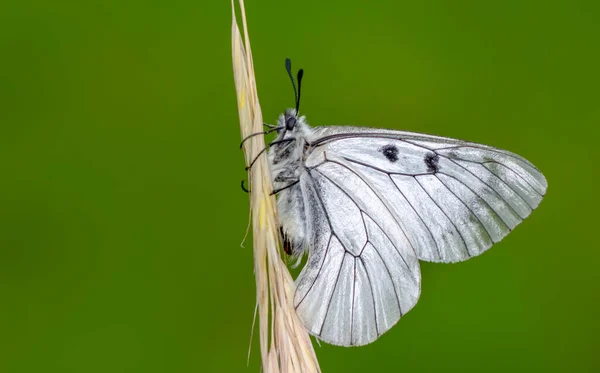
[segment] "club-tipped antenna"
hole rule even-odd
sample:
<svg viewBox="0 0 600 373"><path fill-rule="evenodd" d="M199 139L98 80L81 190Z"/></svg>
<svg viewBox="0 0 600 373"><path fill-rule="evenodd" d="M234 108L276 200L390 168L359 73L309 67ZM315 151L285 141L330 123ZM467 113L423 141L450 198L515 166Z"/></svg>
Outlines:
<svg viewBox="0 0 600 373"><path fill-rule="evenodd" d="M299 110L300 101L301 93L301 85L303 74L303 69L300 69L298 72L297 76L298 90L298 95L296 101L296 113L298 116Z"/></svg>
<svg viewBox="0 0 600 373"><path fill-rule="evenodd" d="M296 115L298 115L299 110L300 98L301 80L303 75L303 71L301 68L298 72L297 78L298 82L298 88L297 90L296 85L291 69L291 60L287 57L285 61L286 70L289 76L294 90L296 109Z"/></svg>

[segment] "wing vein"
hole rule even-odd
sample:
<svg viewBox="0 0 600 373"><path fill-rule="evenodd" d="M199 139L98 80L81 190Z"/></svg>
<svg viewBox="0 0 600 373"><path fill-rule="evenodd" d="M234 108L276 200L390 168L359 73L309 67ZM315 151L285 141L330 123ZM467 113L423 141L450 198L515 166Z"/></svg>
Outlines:
<svg viewBox="0 0 600 373"><path fill-rule="evenodd" d="M416 177L415 176L415 180L424 192L428 195L431 200L439 209L446 217L454 227L464 244L466 252L469 257L472 257L466 242L462 234L456 225L452 220L447 214L432 197L422 185Z"/></svg>
<svg viewBox="0 0 600 373"><path fill-rule="evenodd" d="M490 146L480 144L476 144L464 142L463 144L459 145L451 146L440 148L432 149L419 144L413 143L412 141L404 139L398 139L400 140L422 148L430 150L435 152L439 150L443 150L465 148L469 148L489 151L491 152L510 157L523 162L532 167L537 171L540 172L531 162L524 158L516 154L506 151L501 150ZM459 140L448 139L448 140L459 141Z"/></svg>
<svg viewBox="0 0 600 373"><path fill-rule="evenodd" d="M375 293L373 289L373 287L367 268L364 261L362 257L359 257L363 265L365 273L367 277L367 281L369 282L369 286L371 290L371 295L373 307L375 322L375 329L378 337L380 334L378 329L377 320L377 311L375 301Z"/></svg>
<svg viewBox="0 0 600 373"><path fill-rule="evenodd" d="M431 237L432 242L435 244L440 260L442 257L441 249L439 246L431 230L427 224L425 222L421 216L399 187L394 181L391 177L392 176L388 175L392 183L398 191L403 197L411 207L414 212L419 219L423 224L427 230Z"/></svg>
<svg viewBox="0 0 600 373"><path fill-rule="evenodd" d="M381 138L394 139L400 141L432 151L440 150L444 150L456 148L468 148L481 149L510 157L523 162L532 167L540 173L539 169L528 160L516 154L489 146L445 137L429 135L421 135L414 133L405 133L400 135L396 135L389 133L340 133L323 137L310 144L310 146L315 147L322 145L330 140L340 140L348 138L358 138L362 137L371 138ZM444 141L457 143L458 145L434 149L413 142L410 140L435 142ZM413 137L409 139L408 137Z"/></svg>
<svg viewBox="0 0 600 373"><path fill-rule="evenodd" d="M344 258L342 258L336 279L331 296L330 296L326 310L325 315L323 318L323 322L320 328L319 332L319 336L322 334L325 323L326 320L330 309L332 300L335 294L337 285L341 274L341 270L343 266L344 260Z"/></svg>
<svg viewBox="0 0 600 373"><path fill-rule="evenodd" d="M442 172L439 173L442 174L455 180L459 183L467 188L482 201L486 204L493 213L499 218L509 231L511 231L511 229L506 222L498 212L480 195L474 190L465 183L464 183L452 175ZM498 195L497 192L490 187L490 191L491 190ZM503 204L507 205L512 211L512 208L506 203ZM486 184L484 183L484 185L488 185Z"/></svg>
<svg viewBox="0 0 600 373"><path fill-rule="evenodd" d="M403 315L402 308L400 302L400 297L396 288L396 284L392 276L389 268L379 251L372 242L369 241L369 242L381 260L384 265L384 266L393 286L394 293L397 301L398 307L400 313L400 317L404 316Z"/></svg>
<svg viewBox="0 0 600 373"><path fill-rule="evenodd" d="M412 273L412 269L409 266L404 257L400 251L388 235L383 229L376 221L373 217L370 216L368 212L364 211L352 198L345 190L329 177L318 170L314 170L327 179L352 200L361 213L361 218L363 214L369 217L374 223L383 233L390 242L394 248L398 253L408 270ZM365 229L367 236L368 241L368 231L363 217L363 225ZM346 250L351 256L352 254ZM405 235L406 238L410 245L410 243Z"/></svg>
<svg viewBox="0 0 600 373"><path fill-rule="evenodd" d="M311 291L323 269L323 265L325 265L325 261L327 258L327 254L329 254L329 248L331 245L331 240L334 235L333 228L329 219L329 216L320 195L317 192L314 187L315 183L309 171L308 176L310 177L312 182L311 185L312 192L316 195L323 210L323 214L325 215L325 219L327 219L327 223L331 232L329 236L329 241L327 241L327 247L325 250L325 254L323 254L323 260L320 267L318 272L310 286L302 298L298 303L295 308L298 309L306 297ZM342 242L339 243L343 246L345 251L346 249Z"/></svg>
<svg viewBox="0 0 600 373"><path fill-rule="evenodd" d="M469 211L479 222L480 226L484 228L489 238L492 243L496 243L495 242L492 237L491 234L487 228L482 222L480 218L475 214L469 206L450 189L436 174L435 177L439 180L441 184L445 186L448 191L453 194L458 201L469 210Z"/></svg>
<svg viewBox="0 0 600 373"><path fill-rule="evenodd" d="M393 242L389 236L377 222L368 213L363 211L363 213L369 217L373 222L381 231L388 240L392 245L401 258L403 262L409 271L412 273L412 269L409 266L401 252Z"/></svg>
<svg viewBox="0 0 600 373"><path fill-rule="evenodd" d="M322 270L329 251L333 234L330 234L330 236L323 259L320 266L316 276L315 277L309 288L306 292L302 298L295 307L296 310L302 303L307 296L309 294L320 275Z"/></svg>
<svg viewBox="0 0 600 373"><path fill-rule="evenodd" d="M506 205L510 208L518 219L522 222L523 220L517 212L503 196L499 193L494 188L484 181L477 175L470 170L465 167L454 160L450 158L444 157L459 167L470 173L472 175L493 191L498 197L504 201ZM507 184L501 179L494 174L494 176L504 184L516 194L522 201L526 203L526 201ZM479 164L476 162L470 162L472 163ZM468 162L470 161L465 161Z"/></svg>
<svg viewBox="0 0 600 373"><path fill-rule="evenodd" d="M353 281L352 298L351 319L350 330L351 328L350 341L350 345L354 344L353 343L352 341L353 339L353 334L354 322L353 324L354 318L354 307L356 280L356 259L357 258L353 257L354 262L353 275Z"/></svg>
<svg viewBox="0 0 600 373"><path fill-rule="evenodd" d="M513 187L500 177L494 173L488 168L483 165L482 163L478 162L461 159L462 162L472 163L475 164L483 166L483 167L498 179L502 183L506 186L532 210L536 209L530 205ZM458 163L449 158L446 158L452 161L456 164L458 164ZM501 198L506 201L508 205L508 203L507 199Z"/></svg>
<svg viewBox="0 0 600 373"><path fill-rule="evenodd" d="M424 173L410 173L392 172L388 172L376 167L347 157L343 157L343 159L349 162L364 166L389 175L393 175L412 176L416 176L429 175L434 174L430 172ZM319 165L315 166L316 167Z"/></svg>
<svg viewBox="0 0 600 373"><path fill-rule="evenodd" d="M389 208L385 202L381 198L374 189L363 177L353 170L345 165L339 162L332 160L328 160L328 161L339 165L345 168L354 174L365 183L368 187L382 203L390 213L403 233L416 256L417 254L416 250L403 228L394 216L394 214ZM319 172L321 175L326 176L318 170L315 171ZM354 201L349 195L350 199ZM433 235L432 238L433 240Z"/></svg>
<svg viewBox="0 0 600 373"><path fill-rule="evenodd" d="M349 253L352 255L351 253L346 247L342 241L334 230L332 225L324 203L319 193L315 190L313 190L319 200L320 204L321 205L331 231L332 236L337 237L338 241L345 251ZM308 174L313 182L313 186L315 184L314 179L312 175L308 169ZM318 170L314 170L324 176L326 176ZM355 204L357 203L355 202L350 198ZM327 179L332 182L328 177Z"/></svg>
<svg viewBox="0 0 600 373"><path fill-rule="evenodd" d="M512 172L520 179L528 185L531 189L532 190L541 197L545 197L543 195L537 191L535 187L534 187L524 178L517 172L515 171L510 167L496 161L486 161L488 162L483 162L482 165L493 164L497 164L500 166L504 167ZM498 177L500 177L495 173L490 169L490 168L486 166L487 169L491 172Z"/></svg>

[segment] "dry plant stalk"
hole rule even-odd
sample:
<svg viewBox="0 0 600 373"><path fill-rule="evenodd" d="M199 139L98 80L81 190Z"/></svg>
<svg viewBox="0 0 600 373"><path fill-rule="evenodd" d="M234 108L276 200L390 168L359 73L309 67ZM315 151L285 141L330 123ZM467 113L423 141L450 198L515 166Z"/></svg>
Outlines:
<svg viewBox="0 0 600 373"><path fill-rule="evenodd" d="M275 197L270 194L273 188L266 156L261 155L250 170L249 183L251 187L250 204L252 223L254 258L254 270L256 279L260 345L263 372L268 373L305 373L320 372L317 358L308 333L297 316L292 302L294 290L294 282L285 264L282 260L279 248L279 229ZM232 48L233 66L242 139L253 133L263 132L263 122L257 92L243 0L239 0L241 11L244 36L244 42L236 21L234 0L232 0ZM247 166L266 145L262 136L255 136L244 143L244 152Z"/></svg>

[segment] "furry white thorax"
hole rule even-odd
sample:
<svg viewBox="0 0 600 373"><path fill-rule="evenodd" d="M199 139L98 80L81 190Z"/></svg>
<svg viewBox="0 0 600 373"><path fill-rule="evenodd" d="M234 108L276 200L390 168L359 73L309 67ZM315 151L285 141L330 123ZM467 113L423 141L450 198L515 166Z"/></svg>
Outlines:
<svg viewBox="0 0 600 373"><path fill-rule="evenodd" d="M286 187L299 180L301 175L306 171L304 164L308 149L307 145L311 143L313 136L313 130L308 124L304 116L298 117L295 109L288 109L278 118L277 127L283 128L278 131L278 135L274 141L291 140L287 143L275 144L269 150L268 157L273 183L275 190L285 188L278 193L277 200L278 213L283 234L292 245L293 256L300 258L308 248L308 243L306 239L307 228L306 215L301 185L298 183L286 189ZM287 129L286 124L289 120L295 120L295 124L292 129Z"/></svg>

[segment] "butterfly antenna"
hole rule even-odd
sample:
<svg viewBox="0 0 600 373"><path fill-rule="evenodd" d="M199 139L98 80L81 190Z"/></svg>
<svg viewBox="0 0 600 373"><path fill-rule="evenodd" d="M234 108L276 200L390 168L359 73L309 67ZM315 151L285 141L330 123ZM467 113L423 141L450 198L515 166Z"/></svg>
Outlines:
<svg viewBox="0 0 600 373"><path fill-rule="evenodd" d="M300 69L298 72L297 76L298 88L298 95L296 101L296 115L298 115L299 111L300 100L301 90L301 84L303 76L303 69Z"/></svg>
<svg viewBox="0 0 600 373"><path fill-rule="evenodd" d="M297 109L299 105L297 104L299 103L298 98L298 93L291 69L291 60L288 58L286 58L285 63L286 70L290 78L294 91L295 98L296 104Z"/></svg>

